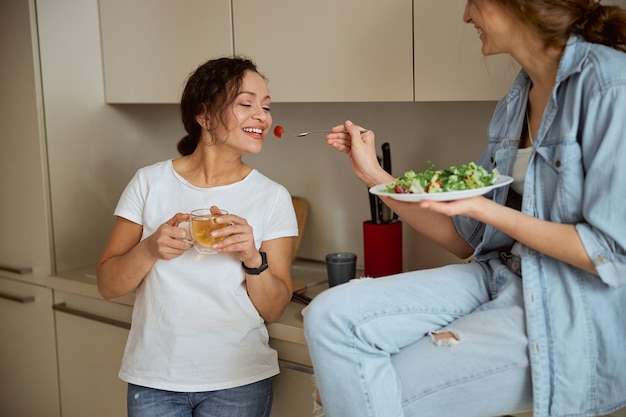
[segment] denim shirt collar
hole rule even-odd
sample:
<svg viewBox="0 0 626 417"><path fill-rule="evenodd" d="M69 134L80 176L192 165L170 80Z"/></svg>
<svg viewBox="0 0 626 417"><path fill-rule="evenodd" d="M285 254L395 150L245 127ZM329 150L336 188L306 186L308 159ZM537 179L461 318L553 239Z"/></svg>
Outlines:
<svg viewBox="0 0 626 417"><path fill-rule="evenodd" d="M582 66L584 61L590 50L590 44L586 42L578 35L572 35L567 42L562 56L559 65L556 77L556 81L547 108L555 110L557 100L556 95L559 85L573 75L582 71ZM522 119L524 115L531 83L530 77L523 67L518 74L511 88L504 99L507 110L507 125L515 130L508 132L511 137L519 138L523 121ZM542 119L542 125L535 140L538 141L541 136L542 131L546 130L545 122ZM556 113L548 111L544 113L544 117Z"/></svg>
<svg viewBox="0 0 626 417"><path fill-rule="evenodd" d="M557 86L572 75L582 71L583 62L585 61L590 49L590 43L586 42L578 35L573 35L569 38L560 61L559 68L557 72L556 81Z"/></svg>
<svg viewBox="0 0 626 417"><path fill-rule="evenodd" d="M488 129L489 141L488 150L476 161L488 169L497 168L502 175L511 175L516 156L524 121L529 91L531 87L531 80L526 70L522 68L518 74L511 88L507 94L498 104L495 112L497 116L492 119ZM577 35L573 35L568 41L561 59L557 73L555 86L546 107L541 124L534 141L535 150L539 149L557 114L558 106L557 92L560 85L573 75L582 71L582 63L589 52L589 44ZM499 250L504 250L513 244L513 240L504 234L490 227L473 223L470 219L454 219L457 226L464 230L463 234L476 250L473 255L478 259L487 259L495 256ZM507 192L503 189L494 191L492 198L500 204L505 204L507 199Z"/></svg>

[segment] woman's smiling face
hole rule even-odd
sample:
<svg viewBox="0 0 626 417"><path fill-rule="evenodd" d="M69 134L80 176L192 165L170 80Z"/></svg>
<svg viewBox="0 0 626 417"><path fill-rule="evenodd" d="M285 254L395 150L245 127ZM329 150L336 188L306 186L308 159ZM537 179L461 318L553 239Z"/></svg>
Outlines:
<svg viewBox="0 0 626 417"><path fill-rule="evenodd" d="M269 131L272 124L272 118L270 110L271 101L266 81L262 76L255 72L251 71L247 71L244 76L242 82L241 89L233 104L232 110L235 120L231 120L229 124L238 125L234 129L238 129L250 138L257 140L262 140ZM233 126L229 126L229 130L233 130Z"/></svg>
<svg viewBox="0 0 626 417"><path fill-rule="evenodd" d="M265 78L253 71L246 71L243 77L240 90L226 113L225 119L227 126L219 126L214 133L219 138L216 142L235 149L242 153L258 153L261 149L263 140L270 130L272 123L272 118L270 110L271 100Z"/></svg>
<svg viewBox="0 0 626 417"><path fill-rule="evenodd" d="M495 0L467 0L463 17L463 21L469 24L473 24L476 29L482 43L481 51L484 56L506 53L511 55L516 47L515 39L520 39L520 34L521 22L507 9Z"/></svg>

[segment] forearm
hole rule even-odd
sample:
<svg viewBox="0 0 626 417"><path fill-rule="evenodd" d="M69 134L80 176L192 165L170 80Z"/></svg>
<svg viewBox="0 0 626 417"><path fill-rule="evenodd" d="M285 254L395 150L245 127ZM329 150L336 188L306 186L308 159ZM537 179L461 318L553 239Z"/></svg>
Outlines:
<svg viewBox="0 0 626 417"><path fill-rule="evenodd" d="M109 299L119 297L127 294L135 290L146 276L153 266L157 259L150 255L149 251L146 249L144 241L140 242L126 254L112 257L100 263L97 268L97 280L98 290L105 299Z"/></svg>
<svg viewBox="0 0 626 417"><path fill-rule="evenodd" d="M388 197L382 197L383 201L407 224L413 229L436 244L458 257L462 259L469 257L473 253L473 249L469 243L459 234L450 216L423 209L418 204L400 202Z"/></svg>
<svg viewBox="0 0 626 417"><path fill-rule="evenodd" d="M272 323L279 319L287 305L291 301L292 289L283 280L273 275L270 268L259 275L250 275L246 274L246 283L248 294L253 304L266 323Z"/></svg>
<svg viewBox="0 0 626 417"><path fill-rule="evenodd" d="M473 217L498 229L525 245L533 249L594 274L597 272L580 239L574 225L557 223L541 220L518 211L495 203L489 200L484 199L480 209L474 212Z"/></svg>
<svg viewBox="0 0 626 417"><path fill-rule="evenodd" d="M292 260L291 256L293 243L291 237L264 242L260 250L266 252L268 268L259 275L249 274L245 275L248 294L254 306L266 322L270 323L279 319L290 300L292 295L291 266ZM245 263L248 267L253 268L261 265L261 256L257 255Z"/></svg>

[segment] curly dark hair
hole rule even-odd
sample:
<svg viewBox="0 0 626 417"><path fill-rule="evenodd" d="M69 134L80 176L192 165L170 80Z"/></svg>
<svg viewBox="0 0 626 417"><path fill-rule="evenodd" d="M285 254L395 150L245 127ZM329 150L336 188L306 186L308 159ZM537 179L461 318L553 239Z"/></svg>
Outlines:
<svg viewBox="0 0 626 417"><path fill-rule="evenodd" d="M564 47L569 37L573 34L578 34L588 41L608 46L626 53L626 10L614 5L603 5L597 0L498 0L504 6L510 10L522 21L534 27L542 36L546 46Z"/></svg>
<svg viewBox="0 0 626 417"><path fill-rule="evenodd" d="M199 114L205 114L209 123L207 127L210 132L221 126L227 126L226 115L240 91L243 78L246 71L253 71L262 76L258 71L256 65L249 59L237 56L212 59L199 66L189 77L181 97L180 109L182 122L187 133L177 144L177 151L184 156L193 153L200 140L202 127L197 123L196 118Z"/></svg>

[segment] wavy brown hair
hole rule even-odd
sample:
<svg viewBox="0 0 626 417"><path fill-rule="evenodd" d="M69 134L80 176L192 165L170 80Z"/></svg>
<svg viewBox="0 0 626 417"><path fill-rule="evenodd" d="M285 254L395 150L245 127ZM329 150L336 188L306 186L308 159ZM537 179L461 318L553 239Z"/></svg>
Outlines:
<svg viewBox="0 0 626 417"><path fill-rule="evenodd" d="M243 78L246 71L251 71L259 73L256 66L251 60L237 56L232 57L224 57L210 60L201 65L189 76L181 98L180 108L182 121L187 134L177 143L177 151L184 156L193 153L200 140L202 127L198 124L196 117L201 114L205 115L207 122L207 128L211 133L220 126L227 126L227 114L240 91Z"/></svg>
<svg viewBox="0 0 626 417"><path fill-rule="evenodd" d="M535 28L543 39L546 46L564 47L569 37L573 34L577 34L590 42L606 45L615 49L626 52L626 10L614 5L604 5L595 0L496 0L510 10L522 21Z"/></svg>

